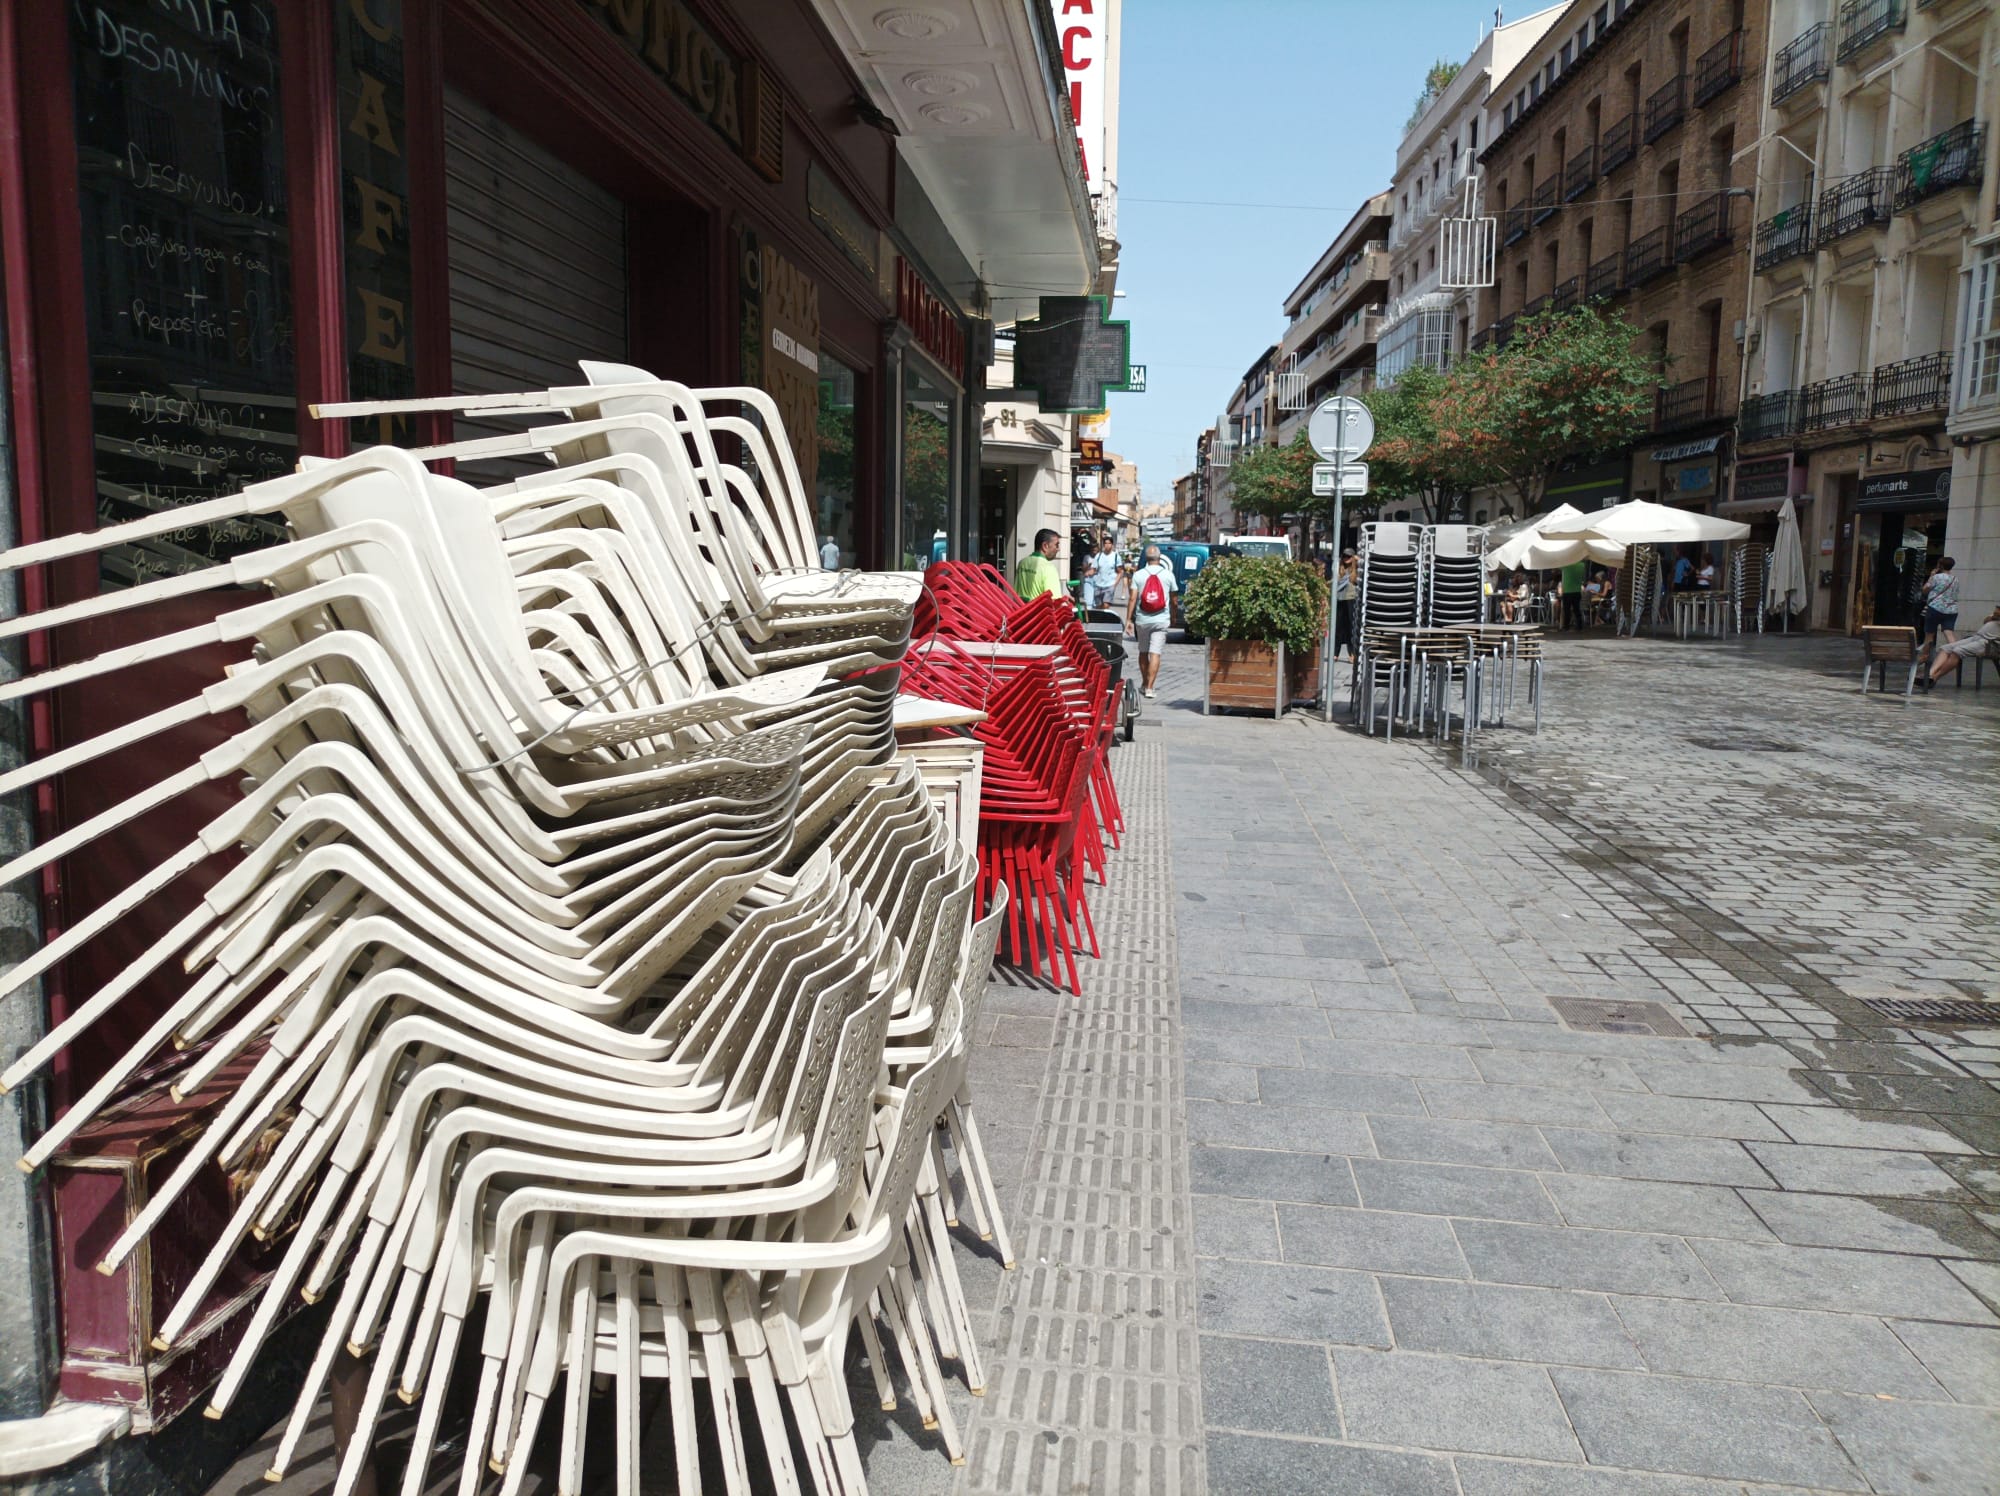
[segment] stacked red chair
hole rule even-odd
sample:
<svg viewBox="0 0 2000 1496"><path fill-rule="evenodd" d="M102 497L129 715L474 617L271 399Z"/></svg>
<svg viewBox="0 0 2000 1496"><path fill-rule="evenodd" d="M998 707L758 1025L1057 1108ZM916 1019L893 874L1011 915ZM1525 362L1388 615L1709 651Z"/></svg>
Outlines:
<svg viewBox="0 0 2000 1496"><path fill-rule="evenodd" d="M983 901L1002 883L1015 890L1006 935L1009 959L1034 974L1042 971L1080 992L1076 951L1101 954L1085 895L1086 872L1104 881L1107 837L1115 847L1124 824L1107 759L1118 721L1117 686L1065 600L1045 595L1024 604L991 566L946 562L931 565L900 687L905 693L977 708L986 714L973 733L985 746L980 813L980 882ZM1022 658L993 651L992 644L1050 645L1050 652Z"/></svg>

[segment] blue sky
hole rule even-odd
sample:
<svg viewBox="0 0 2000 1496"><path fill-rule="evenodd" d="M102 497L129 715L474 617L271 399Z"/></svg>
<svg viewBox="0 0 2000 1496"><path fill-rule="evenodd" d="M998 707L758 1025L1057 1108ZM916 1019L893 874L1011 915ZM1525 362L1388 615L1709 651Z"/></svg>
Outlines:
<svg viewBox="0 0 2000 1496"><path fill-rule="evenodd" d="M1441 57L1463 60L1493 18L1492 0L1127 0L1123 8L1119 185L1121 256L1119 315L1131 319L1133 360L1149 365L1146 394L1112 394L1110 448L1137 462L1146 503L1170 501L1173 479L1191 466L1195 437L1223 408L1242 373L1282 329L1281 302L1365 197L1388 186L1401 133L1429 65ZM1185 201L1314 205L1329 211L1184 205ZM1541 4L1517 0L1508 14L1524 16Z"/></svg>

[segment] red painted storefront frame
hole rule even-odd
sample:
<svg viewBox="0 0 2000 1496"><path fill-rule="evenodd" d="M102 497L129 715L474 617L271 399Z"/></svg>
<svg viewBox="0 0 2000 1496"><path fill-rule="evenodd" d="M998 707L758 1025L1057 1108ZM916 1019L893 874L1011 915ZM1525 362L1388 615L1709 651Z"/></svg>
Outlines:
<svg viewBox="0 0 2000 1496"><path fill-rule="evenodd" d="M863 563L885 564L884 403L896 400L887 352L894 313L809 219L805 162L815 161L882 232L893 217L893 146L856 117L846 65L803 0L741 0L727 16L696 7L719 40L770 68L788 98L785 179L770 184L664 87L578 0L405 0L406 136L418 394L450 391L450 319L444 202L443 91L447 76L571 161L585 161L633 204L634 263L697 270L702 293L692 313L659 292L667 277L634 278L632 358L694 383L736 378L737 230L747 225L820 283L824 349L860 372L856 533L872 546ZM0 6L0 229L20 542L92 527L95 480L67 8L60 0L16 0ZM92 1270L98 1252L136 1207L130 1186L169 1170L220 1094L174 1103L161 1085L126 1102L78 1142L69 1168L53 1171L65 1344L59 1389L68 1397L130 1404L142 1427L180 1412L219 1371L258 1280L254 1263L225 1280L182 1348L160 1359L143 1343L156 1303L192 1266L186 1250L224 1195L219 1177L190 1198L193 1215L108 1277ZM332 42L335 7L366 0L284 0L280 45L302 455L340 455L347 443L342 425L308 418L309 403L342 399L347 390L340 121ZM38 837L48 837L184 763L238 725L209 723L44 787L37 802ZM31 702L32 749L39 755L175 700L212 662L192 658L183 669L108 677L94 693ZM41 669L212 615L229 601L215 596L25 642L28 668ZM132 868L71 859L43 876L44 938L52 938L132 875ZM147 856L179 845L227 799L220 790L184 797L133 829ZM21 604L30 612L94 592L95 563L88 559L25 573ZM52 1021L103 979L82 960L44 983ZM59 1111L98 1067L66 1059L51 1070L52 1106ZM193 878L140 944L193 904L207 883Z"/></svg>

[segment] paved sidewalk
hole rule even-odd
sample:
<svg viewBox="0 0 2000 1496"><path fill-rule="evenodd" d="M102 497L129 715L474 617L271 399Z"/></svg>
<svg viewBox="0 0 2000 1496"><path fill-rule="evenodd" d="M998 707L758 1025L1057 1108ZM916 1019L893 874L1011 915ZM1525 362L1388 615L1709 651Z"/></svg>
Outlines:
<svg viewBox="0 0 2000 1496"><path fill-rule="evenodd" d="M1305 719L1200 718L1198 651L1171 651L1154 734L1167 748L1197 1247L1207 1480L1213 1493L1684 1493L1779 1489L1962 1493L2000 1491L2000 1111L1994 1030L1893 1029L1856 1000L1883 995L1998 995L2000 693L1947 692L1915 703L1860 697L1846 640L1712 644L1596 639L1553 641L1551 712L1545 733L1489 732L1474 765L1419 741L1388 744ZM1660 1001L1702 1038L1580 1033L1557 1020L1549 996Z"/></svg>

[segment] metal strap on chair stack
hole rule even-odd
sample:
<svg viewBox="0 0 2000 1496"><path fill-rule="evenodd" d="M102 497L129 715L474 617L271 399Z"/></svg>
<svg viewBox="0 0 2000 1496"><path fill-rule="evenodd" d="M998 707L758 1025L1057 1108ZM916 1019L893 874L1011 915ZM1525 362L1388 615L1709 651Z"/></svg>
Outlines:
<svg viewBox="0 0 2000 1496"><path fill-rule="evenodd" d="M293 537L225 564L5 622L14 637L228 586L258 593L216 619L5 685L16 699L227 644L239 659L188 701L4 775L12 791L189 722L241 712L250 722L198 761L6 865L9 882L88 846L142 870L123 894L66 929L3 979L9 995L188 880L206 889L187 916L63 1018L3 1076L15 1088L105 1020L139 1036L23 1158L39 1167L142 1075L169 1073L177 1096L217 1090L213 1120L98 1264L114 1271L212 1164L250 1180L158 1331L162 1351L184 1335L247 1238L273 1245L274 1272L212 1398L211 1416L230 1406L291 1295L335 1301L271 1471L282 1476L340 1357L368 1358L367 1393L333 1490L354 1491L389 1394L420 1406L402 1490L424 1490L457 1361L479 1363L460 1491L522 1491L539 1422L557 1403L560 1490L579 1491L594 1381L610 1384L617 1490L638 1491L643 1382L664 1382L680 1491L702 1489L702 1428L727 1491L748 1492L753 1456L776 1490L853 1493L864 1485L842 1370L849 1335L860 1333L885 1402L894 1397L879 1330L886 1329L921 1415L959 1459L939 1361L956 1357L975 1392L982 1377L942 1221L956 1216L936 1124L944 1116L977 1220L999 1224L963 1093L966 1040L1008 898L996 887L977 927L978 865L944 826L914 767L894 764L893 709L919 587L912 576L820 571L810 510L776 406L757 389L690 390L631 368L585 365L587 385L515 395L325 408L328 418L423 409L556 417L527 431L411 452L377 447L215 500L0 555L13 571L200 524L259 520ZM131 829L143 813L195 788L241 780L239 797L185 848L148 866ZM484 488L425 469L528 454L551 459L549 470ZM148 980L180 993L146 1023L120 1007Z"/></svg>

